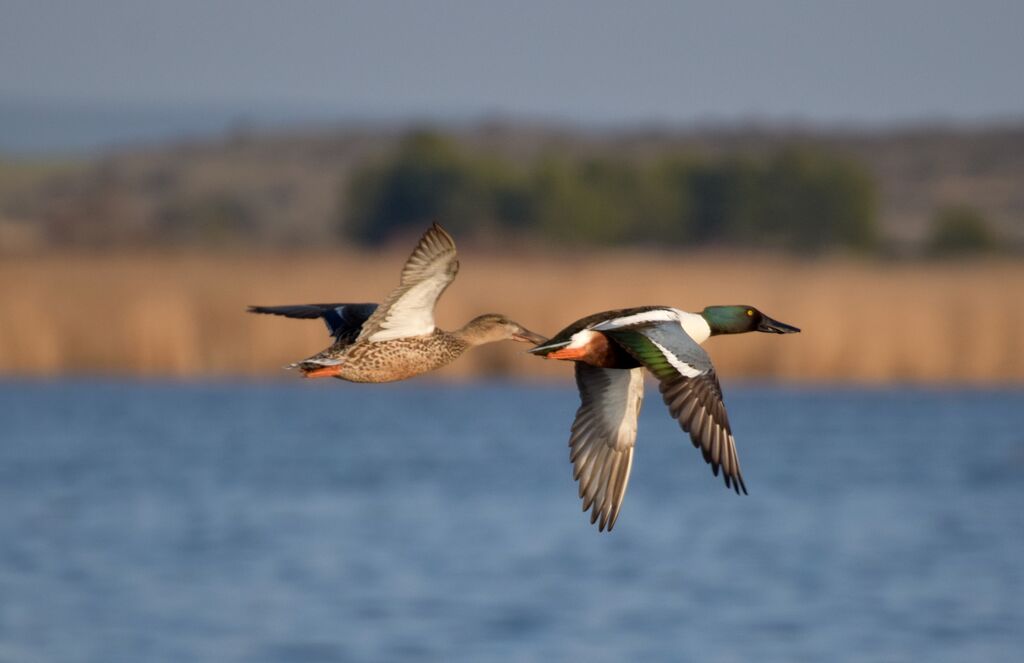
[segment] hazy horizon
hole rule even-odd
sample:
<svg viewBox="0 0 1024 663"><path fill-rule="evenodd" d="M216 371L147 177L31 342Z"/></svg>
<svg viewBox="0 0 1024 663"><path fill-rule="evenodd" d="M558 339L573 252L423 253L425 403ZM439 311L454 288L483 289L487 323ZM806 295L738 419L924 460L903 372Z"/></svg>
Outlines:
<svg viewBox="0 0 1024 663"><path fill-rule="evenodd" d="M725 117L704 117L674 121L637 118L587 122L563 117L493 112L443 116L416 113L385 115L346 113L283 107L232 107L224 105L108 105L6 98L0 95L0 156L34 157L86 155L125 147L161 145L184 140L215 140L237 129L265 132L314 131L340 129L411 128L428 125L442 129L469 128L494 122L511 126L542 127L553 130L606 131L662 130L672 132L734 130L824 133L893 132L918 129L965 131L1024 126L1024 112L980 118L959 118L936 114L896 120L848 121L751 116Z"/></svg>
<svg viewBox="0 0 1024 663"><path fill-rule="evenodd" d="M0 32L0 151L54 151L96 148L110 142L161 140L189 134L215 133L240 120L274 124L350 121L465 121L497 117L585 126L729 124L890 125L922 121L971 125L1024 118L1024 88L1016 83L1014 65L1024 60L1018 28L1024 21L1024 5L994 1L976 5L914 1L891 3L824 5L793 0L773 4L648 2L637 5L571 2L509 6L497 3L308 3L298 9L268 2L223 2L212 6L192 0L171 5L106 2L54 5L8 0Z"/></svg>

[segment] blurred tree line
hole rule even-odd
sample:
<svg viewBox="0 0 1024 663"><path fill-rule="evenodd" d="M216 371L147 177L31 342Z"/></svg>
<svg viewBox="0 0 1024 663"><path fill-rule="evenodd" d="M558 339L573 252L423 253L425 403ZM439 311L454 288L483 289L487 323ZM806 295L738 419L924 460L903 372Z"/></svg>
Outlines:
<svg viewBox="0 0 1024 663"><path fill-rule="evenodd" d="M988 222L980 212L969 206L960 205L940 208L933 219L926 247L930 256L943 258L988 253L997 250L999 243Z"/></svg>
<svg viewBox="0 0 1024 663"><path fill-rule="evenodd" d="M252 248L309 248L356 242L372 245L394 240L404 244L431 220L440 220L464 241L493 245L510 241L558 246L744 247L811 254L827 251L862 251L890 257L954 258L998 253L1024 255L1024 188L1014 186L1024 175L1024 129L985 133L791 135L756 132L584 134L533 127L450 128L447 132L355 129L306 135L274 134L106 153L85 158L30 161L0 158L0 255L55 247L109 249L172 248L176 250Z"/></svg>
<svg viewBox="0 0 1024 663"><path fill-rule="evenodd" d="M358 168L349 181L338 225L346 237L375 245L398 233L418 231L429 220L438 219L460 237L500 236L523 233L548 242L577 244L718 245L783 249L810 254L828 249L872 250L879 245L876 185L858 163L822 150L789 147L763 157L704 157L682 154L643 160L623 157L546 155L524 164L470 151L437 132L421 131L406 136L395 153L375 163Z"/></svg>

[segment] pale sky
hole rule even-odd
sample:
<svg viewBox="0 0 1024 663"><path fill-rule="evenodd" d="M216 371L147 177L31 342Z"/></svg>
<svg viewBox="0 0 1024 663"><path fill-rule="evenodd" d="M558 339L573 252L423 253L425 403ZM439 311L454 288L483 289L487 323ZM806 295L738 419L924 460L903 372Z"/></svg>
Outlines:
<svg viewBox="0 0 1024 663"><path fill-rule="evenodd" d="M690 2L373 2L233 0L106 0L80 1L0 0L0 99L101 107L275 109L344 117L400 119L406 117L462 118L493 114L598 123L753 119L867 123L929 119L973 121L1024 117L1024 1L976 2L927 0L871 2L810 1Z"/></svg>

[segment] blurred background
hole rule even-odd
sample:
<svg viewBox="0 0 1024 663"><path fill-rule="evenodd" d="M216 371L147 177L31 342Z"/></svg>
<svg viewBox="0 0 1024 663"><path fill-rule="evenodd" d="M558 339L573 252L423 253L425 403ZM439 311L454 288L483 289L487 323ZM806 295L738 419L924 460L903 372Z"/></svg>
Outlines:
<svg viewBox="0 0 1024 663"><path fill-rule="evenodd" d="M1023 655L1024 523L1018 509L1024 495L1024 115L1022 7L1014 2L762 3L176 2L43 3L0 1L0 559L0 661L623 660L962 660ZM246 305L382 300L419 235L435 219L456 237L463 267L438 307L439 326L451 328L495 309L546 335L589 313L623 306L749 304L804 330L799 336L754 335L710 340L752 495L740 501L721 491L649 385L630 495L613 535L597 535L578 511L564 446L577 399L568 366L527 357L515 343L479 348L440 372L400 385L306 384L279 368L328 345L322 324L244 314Z"/></svg>

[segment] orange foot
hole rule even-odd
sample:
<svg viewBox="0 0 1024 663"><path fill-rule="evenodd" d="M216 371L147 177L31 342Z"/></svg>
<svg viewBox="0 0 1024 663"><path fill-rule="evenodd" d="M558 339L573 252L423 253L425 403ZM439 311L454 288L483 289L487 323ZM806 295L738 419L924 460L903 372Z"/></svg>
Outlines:
<svg viewBox="0 0 1024 663"><path fill-rule="evenodd" d="M340 375L341 369L341 365L332 365L310 370L304 371L304 378L310 378L333 377Z"/></svg>

